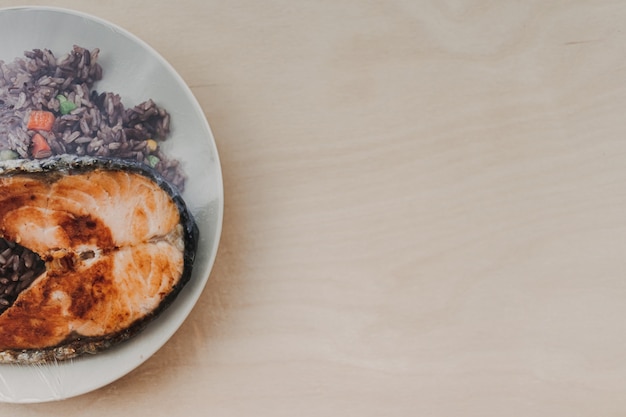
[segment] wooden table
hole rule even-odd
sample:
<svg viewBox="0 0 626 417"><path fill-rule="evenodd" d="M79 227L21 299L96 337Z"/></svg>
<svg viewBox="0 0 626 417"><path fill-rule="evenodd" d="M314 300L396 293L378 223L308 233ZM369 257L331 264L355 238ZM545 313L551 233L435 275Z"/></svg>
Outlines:
<svg viewBox="0 0 626 417"><path fill-rule="evenodd" d="M0 404L0 414L8 416L328 416L622 416L626 414L626 35L626 3L619 1L423 1L419 0L255 1L26 1L1 0L2 7L36 3L75 9L106 19L134 33L160 52L184 78L200 103L215 134L224 173L225 213L221 246L209 282L188 320L159 352L130 374L99 390L66 401L28 405Z"/></svg>

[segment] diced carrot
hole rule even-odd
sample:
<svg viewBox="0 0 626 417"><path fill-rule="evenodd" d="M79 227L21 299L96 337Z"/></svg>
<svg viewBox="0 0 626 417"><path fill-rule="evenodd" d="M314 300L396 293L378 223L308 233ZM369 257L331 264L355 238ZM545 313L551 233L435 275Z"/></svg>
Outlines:
<svg viewBox="0 0 626 417"><path fill-rule="evenodd" d="M37 133L32 137L31 148L31 153L34 158L39 159L49 157L52 153L49 145L45 138L41 134Z"/></svg>
<svg viewBox="0 0 626 417"><path fill-rule="evenodd" d="M37 130L48 131L52 130L53 125L55 120L55 116L52 112L40 110L31 111L27 125L27 129L32 130Z"/></svg>

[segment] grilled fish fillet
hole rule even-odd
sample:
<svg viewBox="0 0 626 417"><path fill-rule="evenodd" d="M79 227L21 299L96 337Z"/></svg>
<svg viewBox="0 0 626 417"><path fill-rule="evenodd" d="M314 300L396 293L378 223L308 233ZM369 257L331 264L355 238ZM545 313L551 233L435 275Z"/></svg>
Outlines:
<svg viewBox="0 0 626 417"><path fill-rule="evenodd" d="M120 160L66 157L41 162L31 161L0 169L0 237L28 248L40 256L46 263L45 271L17 296L13 304L0 314L0 362L27 363L69 359L85 353L95 353L133 336L170 304L190 277L198 238L197 226L180 195L154 172L145 167Z"/></svg>

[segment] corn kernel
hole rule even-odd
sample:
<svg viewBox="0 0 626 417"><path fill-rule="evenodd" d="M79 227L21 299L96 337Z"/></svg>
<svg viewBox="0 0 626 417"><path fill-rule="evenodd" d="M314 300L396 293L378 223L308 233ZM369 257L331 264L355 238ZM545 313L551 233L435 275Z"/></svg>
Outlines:
<svg viewBox="0 0 626 417"><path fill-rule="evenodd" d="M158 145L158 144L155 140L151 139L147 139L146 142L146 146L150 151L154 151L157 149Z"/></svg>

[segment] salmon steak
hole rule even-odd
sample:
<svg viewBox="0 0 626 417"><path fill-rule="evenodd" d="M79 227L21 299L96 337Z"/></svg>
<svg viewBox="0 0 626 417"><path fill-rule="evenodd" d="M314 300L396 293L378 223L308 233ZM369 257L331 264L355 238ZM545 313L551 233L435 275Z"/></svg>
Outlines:
<svg viewBox="0 0 626 417"><path fill-rule="evenodd" d="M171 304L191 277L198 239L198 229L192 215L177 190L148 166L124 160L66 156L40 160L7 161L0 165L0 238L5 242L0 248L0 273L5 275L0 281L0 342L0 363L42 363L73 358L107 349L134 336Z"/></svg>

